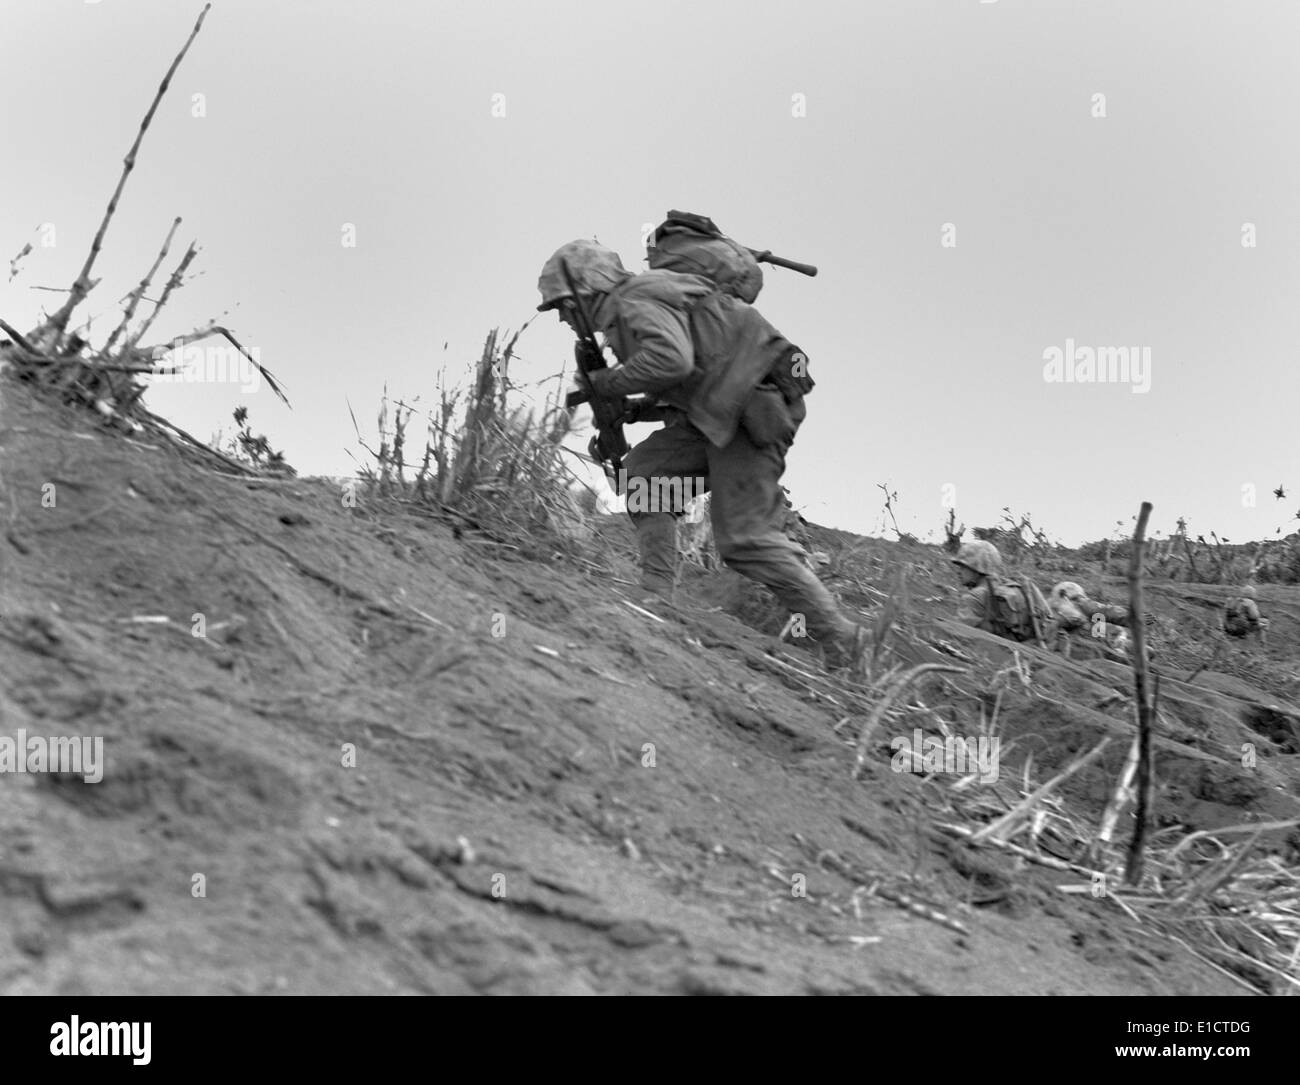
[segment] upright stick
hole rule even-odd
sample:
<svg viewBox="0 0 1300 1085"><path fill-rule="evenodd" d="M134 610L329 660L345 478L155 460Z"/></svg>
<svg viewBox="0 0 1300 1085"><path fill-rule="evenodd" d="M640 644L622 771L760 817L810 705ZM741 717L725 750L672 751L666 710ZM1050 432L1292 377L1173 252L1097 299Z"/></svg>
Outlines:
<svg viewBox="0 0 1300 1085"><path fill-rule="evenodd" d="M1143 863L1143 852L1152 803L1153 781L1151 758L1151 734L1154 711L1153 698L1148 695L1148 666L1145 632L1143 593L1143 558L1145 532L1152 506L1150 502L1144 502L1141 507L1133 542L1129 574L1132 646L1134 659L1135 689L1138 713L1138 740L1139 746L1136 823L1127 858L1125 881L1134 886L1140 881Z"/></svg>

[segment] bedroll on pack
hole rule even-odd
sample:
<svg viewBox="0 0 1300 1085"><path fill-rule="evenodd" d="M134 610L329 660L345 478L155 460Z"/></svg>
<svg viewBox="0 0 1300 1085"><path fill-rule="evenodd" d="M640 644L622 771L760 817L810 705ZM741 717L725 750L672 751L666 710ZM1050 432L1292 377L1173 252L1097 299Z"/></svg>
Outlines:
<svg viewBox="0 0 1300 1085"><path fill-rule="evenodd" d="M649 267L702 276L714 281L722 291L749 303L754 302L763 286L763 274L758 262L751 251L723 234L709 218L684 212L670 211L666 220L652 234L647 245Z"/></svg>
<svg viewBox="0 0 1300 1085"><path fill-rule="evenodd" d="M1244 637L1258 627L1258 622L1253 617L1245 599L1237 599L1232 602L1225 611L1223 624L1224 630L1228 635L1236 637Z"/></svg>

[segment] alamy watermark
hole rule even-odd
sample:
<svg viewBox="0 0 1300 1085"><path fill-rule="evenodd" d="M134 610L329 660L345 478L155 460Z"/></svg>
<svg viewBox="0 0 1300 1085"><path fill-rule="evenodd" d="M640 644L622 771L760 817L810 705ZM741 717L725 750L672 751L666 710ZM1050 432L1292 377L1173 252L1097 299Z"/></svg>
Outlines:
<svg viewBox="0 0 1300 1085"><path fill-rule="evenodd" d="M901 735L893 739L890 745L894 753L891 759L891 769L897 773L908 772L930 774L945 773L959 775L975 775L981 784L995 783L999 777L1000 737L983 736L973 739L950 735L943 738L927 736L918 728L909 736Z"/></svg>
<svg viewBox="0 0 1300 1085"><path fill-rule="evenodd" d="M151 1060L151 1022L112 1022L84 1021L72 1014L68 1022L58 1021L51 1026L50 1054L56 1056L129 1056L135 1065L148 1065Z"/></svg>
<svg viewBox="0 0 1300 1085"><path fill-rule="evenodd" d="M249 393L257 391L261 384L260 353L259 348L250 348L247 356L233 346L186 344L178 342L171 346L159 345L153 351L152 359L154 370L149 374L151 381L164 384L181 383L220 383L238 384L242 392Z"/></svg>
<svg viewBox="0 0 1300 1085"><path fill-rule="evenodd" d="M626 469L621 469L618 478L618 492L625 494L628 513L680 512L694 499L708 492L705 478L697 476L633 476L629 478Z"/></svg>
<svg viewBox="0 0 1300 1085"><path fill-rule="evenodd" d="M66 773L82 775L85 783L99 783L103 776L103 737L70 736L48 737L28 734L25 729L19 728L15 737L0 734L0 773Z"/></svg>
<svg viewBox="0 0 1300 1085"><path fill-rule="evenodd" d="M1043 351L1043 380L1048 383L1106 383L1129 384L1133 393L1148 393L1151 386L1151 347L1099 347L1077 346L1072 338L1066 338L1064 349L1053 345Z"/></svg>

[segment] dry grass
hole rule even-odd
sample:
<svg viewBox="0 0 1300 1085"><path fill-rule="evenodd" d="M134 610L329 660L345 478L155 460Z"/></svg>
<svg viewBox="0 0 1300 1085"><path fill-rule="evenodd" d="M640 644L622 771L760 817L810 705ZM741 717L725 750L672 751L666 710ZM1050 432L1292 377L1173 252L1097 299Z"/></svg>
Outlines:
<svg viewBox="0 0 1300 1085"><path fill-rule="evenodd" d="M1171 828L1154 834L1145 845L1145 875L1136 887L1123 884L1134 797L1132 753L1119 769L1103 810L1086 811L1064 793L1063 784L1096 762L1106 744L1104 740L1043 781L1037 780L1032 755L1026 755L1015 774L1003 770L996 782L978 781L976 775L926 775L925 803L918 815L930 829L965 842L971 848L994 848L1024 862L1088 879L1058 886L1062 892L1093 897L1140 930L1171 939L1254 994L1300 994L1300 870L1262 847L1300 822L1256 823L1196 833ZM913 664L917 647L948 648L913 628L907 619L903 578L896 573L888 595L873 585L858 551L836 554L837 575L850 595L882 598L874 633L877 644L866 684L851 684L778 660L783 679L837 710L836 734L855 751L854 776L875 771L890 755L882 735L909 734L918 726L928 738L999 737L999 716L1010 704L1050 698L1037 688L1026 659L1016 652L1015 663L994 673L985 661L969 656L966 667L938 668ZM1015 741L1001 743L1000 760L1003 767ZM889 583L890 576L882 570L875 581Z"/></svg>
<svg viewBox="0 0 1300 1085"><path fill-rule="evenodd" d="M1088 894L1111 903L1137 926L1167 936L1244 987L1261 994L1300 994L1300 873L1275 855L1257 851L1264 833L1288 830L1300 822L1258 823L1185 835L1176 828L1150 837L1145 848L1145 875L1138 886L1124 885L1127 841L1114 839L1120 814L1132 809L1133 794L1131 758L1126 759L1106 808L1096 820L1059 793L1058 785L1098 757L1104 741L1042 785L1035 785L1029 759L1019 780L1003 775L996 783L972 790L965 777L940 790L951 819L938 828L975 846L993 846L1034 864L1086 876L1088 883L1058 886L1064 892Z"/></svg>
<svg viewBox="0 0 1300 1085"><path fill-rule="evenodd" d="M435 410L420 410L418 402L392 401L385 391L377 417L377 443L366 442L353 415L358 442L372 460L360 466L360 476L372 502L394 501L428 506L490 528L494 534L531 546L539 542L573 548L591 539L591 517L599 501L593 490L569 465L574 453L563 445L570 432L571 418L558 397L548 398L541 409L512 402L509 368L518 334L502 344L495 328L487 337L466 388L450 387L444 375L437 390L438 400ZM412 455L410 426L417 417L426 423L422 443Z"/></svg>
<svg viewBox="0 0 1300 1085"><path fill-rule="evenodd" d="M717 552L713 534L711 514L711 495L707 493L696 497L688 504L685 514L677 522L677 545L682 562L707 571L714 571L721 568L722 564Z"/></svg>

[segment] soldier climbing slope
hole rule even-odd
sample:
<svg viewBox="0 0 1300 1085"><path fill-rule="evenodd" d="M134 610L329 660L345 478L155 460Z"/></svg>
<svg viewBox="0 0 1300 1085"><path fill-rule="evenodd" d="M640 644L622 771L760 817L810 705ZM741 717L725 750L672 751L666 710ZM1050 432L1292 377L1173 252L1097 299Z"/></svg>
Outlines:
<svg viewBox="0 0 1300 1085"><path fill-rule="evenodd" d="M545 263L539 281L542 311L556 309L564 322L577 325L577 304L622 364L590 373L590 393L621 404L627 395L646 394L653 407L637 416L668 423L632 449L626 459L627 489L669 495L668 508L629 511L639 543L642 587L654 597L671 602L676 580L676 517L683 511L672 502L687 487L664 482L692 480L691 494L709 488L714 538L719 555L727 566L768 587L790 612L803 614L810 638L822 648L828 667L860 671L868 639L865 629L842 613L828 590L806 565L799 547L785 534L786 504L780 484L787 454L806 413L804 398L813 387L804 356L753 307L703 276L656 268L636 276L625 269L615 251L583 239L565 244ZM566 266L578 295L575 300L565 277Z"/></svg>
<svg viewBox="0 0 1300 1085"><path fill-rule="evenodd" d="M1269 624L1268 619L1261 616L1256 600L1257 596L1256 588L1252 585L1245 585L1238 596L1228 602L1223 615L1223 629L1226 635L1234 639L1256 638L1262 647L1266 642L1266 631Z"/></svg>

